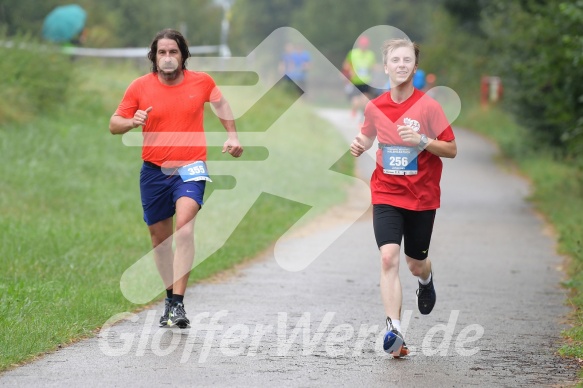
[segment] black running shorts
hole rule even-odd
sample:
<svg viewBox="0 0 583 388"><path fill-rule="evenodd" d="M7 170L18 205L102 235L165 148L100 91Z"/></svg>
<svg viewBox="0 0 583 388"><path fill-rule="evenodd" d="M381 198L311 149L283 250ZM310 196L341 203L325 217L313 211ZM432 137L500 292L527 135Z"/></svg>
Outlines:
<svg viewBox="0 0 583 388"><path fill-rule="evenodd" d="M373 227L378 247L391 243L400 245L404 239L404 251L406 255L414 259L421 260L427 259L436 211L437 210L417 211L408 210L388 205L374 205L373 206Z"/></svg>
<svg viewBox="0 0 583 388"><path fill-rule="evenodd" d="M354 87L351 92L349 96L349 98L354 98L352 97L359 96L362 92L362 94L366 94L371 92L371 87L367 84L357 84L359 85L354 85Z"/></svg>

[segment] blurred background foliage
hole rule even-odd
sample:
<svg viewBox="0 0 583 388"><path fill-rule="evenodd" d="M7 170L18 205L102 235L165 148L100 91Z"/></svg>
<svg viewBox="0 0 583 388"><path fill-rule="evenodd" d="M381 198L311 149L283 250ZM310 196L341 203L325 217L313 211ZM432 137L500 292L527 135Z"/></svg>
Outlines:
<svg viewBox="0 0 583 388"><path fill-rule="evenodd" d="M143 47L148 45L155 32L166 27L176 28L184 32L191 45L219 45L221 22L225 16L230 22L228 43L234 56L245 56L274 30L285 25L296 28L336 65L340 68L343 58L362 32L376 25L390 25L401 29L422 46L421 68L437 76L437 84L450 86L467 102L479 102L480 80L483 75L501 76L504 87L503 108L512 113L519 124L528 129L529 137L525 140L534 150L541 146L552 148L558 158L573 158L582 168L583 138L583 0L558 1L554 0L438 0L434 1L408 0L345 0L341 2L334 0L234 0L229 15L223 15L223 9L216 0L170 0L163 2L144 2L136 0L78 0L88 14L85 47ZM61 95L67 81L66 67L58 66L61 59L43 54L40 62L37 53L5 52L3 58L12 58L17 62L2 61L1 96L23 101L30 112L40 112L56 101L53 95ZM3 0L0 6L0 30L6 39L24 39L41 43L40 33L44 17L56 6L69 3L57 0ZM29 81L36 71L48 75L41 80ZM12 116L3 107L0 111L0 122ZM15 87L32 88L21 96L15 92ZM33 70L35 64L42 69Z"/></svg>

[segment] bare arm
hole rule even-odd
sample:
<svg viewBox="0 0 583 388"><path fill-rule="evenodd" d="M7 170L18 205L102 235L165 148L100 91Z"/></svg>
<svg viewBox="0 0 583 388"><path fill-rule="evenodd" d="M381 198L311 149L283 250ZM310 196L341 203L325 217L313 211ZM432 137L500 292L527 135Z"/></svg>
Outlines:
<svg viewBox="0 0 583 388"><path fill-rule="evenodd" d="M150 107L145 110L137 110L133 118L125 118L114 113L110 119L109 128L110 132L115 135L118 134L123 134L141 125L145 125L148 115L148 113L153 109Z"/></svg>
<svg viewBox="0 0 583 388"><path fill-rule="evenodd" d="M370 138L361 133L359 133L353 141L350 146L350 151L353 156L358 157L367 150L371 148L374 142L374 138Z"/></svg>
<svg viewBox="0 0 583 388"><path fill-rule="evenodd" d="M425 148L426 151L430 152L435 155L441 157L450 158L454 158L457 154L457 146L455 140L449 141L450 142L445 141L441 141L436 139L429 139L428 145Z"/></svg>
<svg viewBox="0 0 583 388"><path fill-rule="evenodd" d="M428 142L425 148L425 150L439 157L451 158L455 158L457 151L457 146L455 140L449 141L443 141L435 139L428 139ZM398 128L399 134L402 140L416 146L420 145L421 139L421 135L408 126L399 126Z"/></svg>
<svg viewBox="0 0 583 388"><path fill-rule="evenodd" d="M348 79L351 79L354 75L354 71L350 62L346 59L345 60L343 63L342 70L345 75Z"/></svg>
<svg viewBox="0 0 583 388"><path fill-rule="evenodd" d="M233 114L229 104L225 98L222 95L219 101L211 103L221 123L227 132L228 138L224 144L222 152L228 152L234 157L240 157L243 152L243 148L239 142Z"/></svg>

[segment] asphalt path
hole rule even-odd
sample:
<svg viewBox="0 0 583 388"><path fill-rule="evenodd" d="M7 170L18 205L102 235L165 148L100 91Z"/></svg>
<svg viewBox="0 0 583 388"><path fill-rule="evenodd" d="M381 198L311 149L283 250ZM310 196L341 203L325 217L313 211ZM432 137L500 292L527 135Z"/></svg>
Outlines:
<svg viewBox="0 0 583 388"><path fill-rule="evenodd" d="M271 250L226 276L190 287L185 298L187 313L192 322L191 329L160 329L156 326L164 305L159 304L102 329L96 337L73 344L0 376L0 386L114 386L127 387L176 386L366 386L375 387L566 386L576 380L577 365L556 355L567 313L566 292L560 287L562 258L555 253L555 240L527 200L529 184L495 161L496 148L482 137L457 128L458 158L444 161L442 185L442 208L438 210L430 254L434 267L437 305L428 317L417 312L415 294L417 280L410 275L403 260L400 270L403 287L403 331L412 355L396 360L383 353L381 344L384 331L384 316L379 294L379 257L373 235L370 209L304 271L288 272L278 265ZM370 200L352 192L348 202L327 215L314 223L291 242L305 249L336 228L354 201ZM356 124L346 110L320 110L349 139L355 135ZM362 158L358 172L368 177L373 166L370 159Z"/></svg>

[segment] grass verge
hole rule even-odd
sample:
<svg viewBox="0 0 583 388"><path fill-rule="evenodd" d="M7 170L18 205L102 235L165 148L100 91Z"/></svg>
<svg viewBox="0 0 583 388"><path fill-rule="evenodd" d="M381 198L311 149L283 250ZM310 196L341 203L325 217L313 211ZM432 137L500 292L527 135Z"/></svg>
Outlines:
<svg viewBox="0 0 583 388"><path fill-rule="evenodd" d="M0 194L0 304L0 372L38 355L92 334L108 319L119 312L136 310L141 307L126 300L121 293L119 283L122 273L134 262L150 250L148 234L142 219L138 182L141 164L140 149L125 147L120 138L109 135L108 121L129 82L139 74L134 65L96 60L78 60L70 65L75 82L65 103L58 105L48 113L25 122L4 124L0 129L0 174L3 178ZM284 231L307 211L307 205L264 193L260 196L225 245L195 269L190 282L195 282L252 257L269 247ZM302 106L294 106L294 119L286 122L287 130L296 135L286 138L288 147L295 151L295 160L304 163L303 169L311 172L314 148L324 153L346 148L339 134L327 123ZM267 128L295 102L279 90L273 90L258 109L253 109L240 121L239 128L243 133ZM333 188L325 194L325 204L331 206L344 200L346 187L331 181L327 186L314 185L312 195L320 197L319 187ZM221 131L220 124L214 116L206 121L208 131ZM349 175L353 168L352 159L343 162L335 165ZM217 179L216 188L229 189L232 179ZM245 157L253 161L254 151L250 148ZM278 166L284 174L286 166Z"/></svg>

